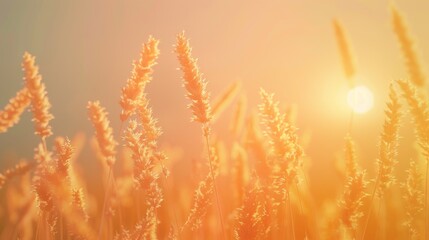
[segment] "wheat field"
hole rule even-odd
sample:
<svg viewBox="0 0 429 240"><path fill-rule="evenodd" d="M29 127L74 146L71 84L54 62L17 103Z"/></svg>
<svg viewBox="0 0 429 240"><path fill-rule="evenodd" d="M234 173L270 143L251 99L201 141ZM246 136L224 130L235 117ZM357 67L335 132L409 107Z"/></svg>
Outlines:
<svg viewBox="0 0 429 240"><path fill-rule="evenodd" d="M115 105L105 104L98 99L99 91L93 91L93 99L83 99L86 114L74 117L86 120L88 127L67 136L52 123L64 119L53 111L54 101L50 101L50 94L56 90L49 87L42 74L45 68L31 52L24 52L21 61L22 88L12 91L0 90L8 99L0 110L0 139L5 142L21 127L30 124L34 132L22 134L24 143L34 134L36 144L30 149L20 149L20 142L14 142L20 151L13 154L0 154L0 239L204 239L429 239L429 101L424 66L412 27L399 7L392 4L388 7L390 30L406 74L388 81L376 138L360 139L359 132L372 131L359 124L362 114L370 114L375 97L361 82L353 38L348 33L353 30L339 18L332 18L327 30L336 49L337 68L347 89L350 108L342 112L344 130L335 122L328 131L342 132L334 161L323 161L325 142L336 141L331 138L313 140L301 125L300 105L280 101L285 90L269 91L270 86L258 86L257 99L251 99L246 91L246 80L231 80L214 95L211 88L217 81L205 76L202 71L209 62L204 62L205 55L192 44L199 41L185 31L175 32L174 43L165 43L155 35L148 35L132 63L128 78L121 81L122 88L115 89ZM186 108L187 126L170 108L159 117L152 98L169 98L169 86L153 89L164 52L172 52L175 65L166 64L165 68L177 68L178 78L169 80L182 83L182 89L172 89L183 95L185 106L179 100L174 108ZM167 121L175 128L186 126L199 131L180 129L172 135L162 126ZM311 142L318 147L316 152L306 150ZM325 168L331 168L331 174L321 174ZM377 151L365 150L371 144ZM24 153L33 150L29 157Z"/></svg>

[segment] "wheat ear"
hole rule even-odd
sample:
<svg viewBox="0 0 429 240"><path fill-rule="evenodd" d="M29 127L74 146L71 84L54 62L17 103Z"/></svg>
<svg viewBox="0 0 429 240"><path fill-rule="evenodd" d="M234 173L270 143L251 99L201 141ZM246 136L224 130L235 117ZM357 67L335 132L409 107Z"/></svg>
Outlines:
<svg viewBox="0 0 429 240"><path fill-rule="evenodd" d="M175 47L175 51L180 64L183 75L184 86L187 91L187 96L191 102L188 107L192 110L193 115L192 120L200 123L205 124L209 123L212 117L211 108L209 104L209 95L206 89L207 82L203 77L198 68L197 64L197 60L192 57L191 53L192 49L189 45L189 41L183 32L177 36L177 43Z"/></svg>
<svg viewBox="0 0 429 240"><path fill-rule="evenodd" d="M349 82L349 86L352 87L355 85L353 77L355 76L355 68L353 59L349 44L344 31L342 24L336 19L333 20L333 25L337 42L339 49L343 65L345 74L346 77Z"/></svg>
<svg viewBox="0 0 429 240"><path fill-rule="evenodd" d="M131 77L127 81L126 85L122 89L122 93L121 97L120 102L122 109L120 116L122 122L126 121L134 112L136 109L138 101L141 97L144 91L145 85L152 80L151 75L153 71L153 67L156 63L156 61L159 55L159 51L158 47L159 41L150 36L147 42L143 46L141 51L139 60L133 64L133 69L131 73Z"/></svg>
<svg viewBox="0 0 429 240"><path fill-rule="evenodd" d="M405 63L411 80L416 86L421 87L425 86L425 77L423 73L419 59L415 50L414 42L409 33L405 22L403 18L396 8L396 7L392 6L391 9L393 30L396 35L402 51L403 55L405 59Z"/></svg>
<svg viewBox="0 0 429 240"><path fill-rule="evenodd" d="M115 149L117 144L113 137L113 132L110 126L110 122L107 117L107 113L105 109L101 106L99 101L94 102L88 102L87 108L89 117L92 123L95 130L95 134L100 148L100 150L107 163L110 167L114 164L115 160L116 151Z"/></svg>
<svg viewBox="0 0 429 240"><path fill-rule="evenodd" d="M30 99L27 88L24 88L17 92L16 96L10 99L8 104L4 107L4 110L0 110L0 133L6 132L9 128L18 123L20 119L20 117L23 112L30 103Z"/></svg>
<svg viewBox="0 0 429 240"><path fill-rule="evenodd" d="M52 135L51 127L48 122L54 118L49 112L51 105L49 102L45 88L45 84L42 82L42 78L38 70L40 69L35 64L35 57L27 52L25 52L23 57L23 61L22 65L25 76L24 75L25 84L29 94L31 101L31 110L33 114L33 120L35 124L35 133L41 137L44 143L46 137ZM46 151L46 144L44 144L45 149Z"/></svg>

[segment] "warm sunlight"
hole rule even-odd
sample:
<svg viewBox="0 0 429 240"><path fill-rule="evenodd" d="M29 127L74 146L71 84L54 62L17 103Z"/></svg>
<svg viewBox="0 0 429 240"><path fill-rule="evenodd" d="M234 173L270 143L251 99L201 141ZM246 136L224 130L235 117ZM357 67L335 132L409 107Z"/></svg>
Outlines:
<svg viewBox="0 0 429 240"><path fill-rule="evenodd" d="M429 73L429 27L429 0L341 1L337 0L197 1L101 1L76 0L68 1L0 0L0 240L184 240L191 239L224 240L282 239L297 240L387 240L392 239L429 240Z"/></svg>
<svg viewBox="0 0 429 240"><path fill-rule="evenodd" d="M348 104L353 110L356 113L362 114L367 112L372 109L373 105L373 95L372 93L367 87L363 86L357 86L349 91L347 96L347 100Z"/></svg>

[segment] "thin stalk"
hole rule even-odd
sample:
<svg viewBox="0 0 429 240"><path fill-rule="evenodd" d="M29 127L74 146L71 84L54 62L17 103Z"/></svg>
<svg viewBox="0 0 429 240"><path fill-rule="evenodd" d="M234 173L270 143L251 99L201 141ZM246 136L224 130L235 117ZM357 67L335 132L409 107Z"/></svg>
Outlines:
<svg viewBox="0 0 429 240"><path fill-rule="evenodd" d="M304 216L303 207L301 199L301 195L299 191L298 185L295 181L295 187L297 192L300 209L300 214L301 216L304 220L304 227L305 237L308 237L307 226L307 222Z"/></svg>
<svg viewBox="0 0 429 240"><path fill-rule="evenodd" d="M315 227L316 231L313 231L315 234L317 238L315 239L321 239L319 233L319 228L318 221L315 221L311 223L315 225ZM308 179L308 178L305 172L303 170L304 181L305 179L305 184L306 184L308 189L310 189L310 185ZM312 207L314 207L314 201L312 201Z"/></svg>
<svg viewBox="0 0 429 240"><path fill-rule="evenodd" d="M206 142L208 154L209 164L210 170L210 174L213 182L216 199L218 213L222 231L223 238L226 239L226 235L224 225L222 212L221 210L219 197L215 179L214 174L213 167L211 161L211 155L209 141L209 136L208 131L203 131L205 132L204 134Z"/></svg>
<svg viewBox="0 0 429 240"><path fill-rule="evenodd" d="M138 189L136 189L135 194L135 198L137 210L137 223L140 220L141 216L141 205L139 200L140 198L140 190Z"/></svg>
<svg viewBox="0 0 429 240"><path fill-rule="evenodd" d="M365 236L366 232L369 222L372 212L372 206L375 196L376 192L379 182L379 176L378 174L375 184L374 189L372 193L369 205L369 211L365 221L365 225L363 230L362 239L363 240Z"/></svg>
<svg viewBox="0 0 429 240"><path fill-rule="evenodd" d="M171 189L168 180L167 175L164 171L164 166L163 162L161 162L162 172L164 177L163 186L167 191L167 192L171 193ZM175 207L173 207L173 215L176 226L176 231L178 234L178 239L182 238L181 237L181 231L179 231L179 226L177 214Z"/></svg>
<svg viewBox="0 0 429 240"><path fill-rule="evenodd" d="M61 213L60 220L60 240L61 240L65 239L63 237L63 218Z"/></svg>
<svg viewBox="0 0 429 240"><path fill-rule="evenodd" d="M44 218L45 222L44 220L45 228L45 235L44 239L49 240L51 239L51 235L53 234L49 234L50 232L51 231L46 231L46 227L49 226L47 219L47 217Z"/></svg>
<svg viewBox="0 0 429 240"><path fill-rule="evenodd" d="M377 240L378 239L384 239L384 227L382 222L380 221L377 227L378 227L380 231L377 231L375 236ZM376 214L376 219L381 218L383 218L382 207L382 202L383 198L379 198L378 208L378 212Z"/></svg>
<svg viewBox="0 0 429 240"><path fill-rule="evenodd" d="M35 240L38 240L38 237L40 229L40 222L42 217L41 215L43 214L39 214L39 217L36 225L36 229Z"/></svg>
<svg viewBox="0 0 429 240"><path fill-rule="evenodd" d="M428 188L429 164L429 159L426 158L426 176L425 199L425 228L424 226L425 232L425 239L428 240L429 238L428 222L429 222L428 204Z"/></svg>
<svg viewBox="0 0 429 240"><path fill-rule="evenodd" d="M113 219L111 218L108 219L108 225L109 223L108 228L108 232L109 230L108 237L109 235L111 240L113 236Z"/></svg>
<svg viewBox="0 0 429 240"><path fill-rule="evenodd" d="M351 109L350 114L348 128L348 133L351 137L352 131L352 129L354 117L354 111L352 110Z"/></svg>
<svg viewBox="0 0 429 240"><path fill-rule="evenodd" d="M112 166L109 166L109 170L107 182L107 185L103 202L102 215L100 223L98 235L97 239L100 240L101 238L102 230L104 222L106 208L107 202L108 196L109 198L110 188L110 181L112 173Z"/></svg>
<svg viewBox="0 0 429 240"><path fill-rule="evenodd" d="M290 192L291 191L287 190L288 205L290 217L291 223L292 232L293 238L294 240L296 239L295 232L294 223L294 219L292 211L292 208L290 196Z"/></svg>
<svg viewBox="0 0 429 240"><path fill-rule="evenodd" d="M118 208L119 222L120 226L124 226L123 225L122 211L121 204L118 205L118 206ZM115 178L116 177L112 176L112 180L113 186L116 192L118 192L118 190Z"/></svg>

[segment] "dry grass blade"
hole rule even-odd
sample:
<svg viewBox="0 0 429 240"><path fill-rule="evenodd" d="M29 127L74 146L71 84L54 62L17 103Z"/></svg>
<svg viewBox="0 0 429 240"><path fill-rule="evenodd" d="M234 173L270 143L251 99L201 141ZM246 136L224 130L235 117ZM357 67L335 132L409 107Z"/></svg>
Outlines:
<svg viewBox="0 0 429 240"><path fill-rule="evenodd" d="M241 132L244 125L246 111L247 103L247 99L244 94L242 95L241 95L238 102L229 128L232 133L234 133L235 136L238 136Z"/></svg>
<svg viewBox="0 0 429 240"><path fill-rule="evenodd" d="M236 96L241 87L241 82L237 81L229 85L227 89L222 92L218 97L213 100L212 106L212 114L213 116L212 121L216 121L222 113L231 103Z"/></svg>

